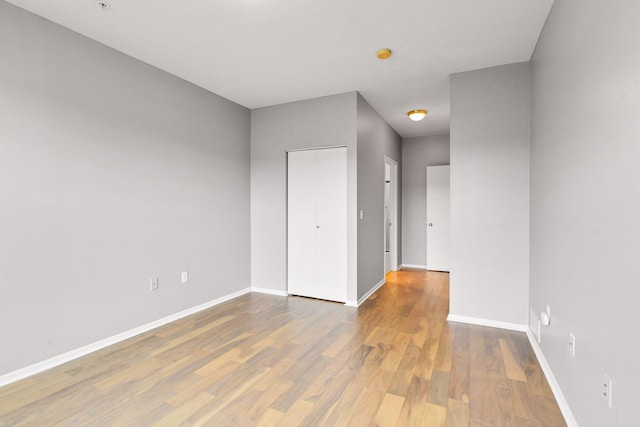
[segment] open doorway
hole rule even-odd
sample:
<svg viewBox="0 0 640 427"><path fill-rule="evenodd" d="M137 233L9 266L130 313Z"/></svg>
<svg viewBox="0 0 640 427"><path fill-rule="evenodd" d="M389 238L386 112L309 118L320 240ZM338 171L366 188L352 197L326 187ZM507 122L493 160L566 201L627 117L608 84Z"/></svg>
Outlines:
<svg viewBox="0 0 640 427"><path fill-rule="evenodd" d="M398 229L397 225L398 211L398 181L397 162L385 156L384 162L385 171L384 194L384 270L385 274L391 271L397 271L398 267Z"/></svg>

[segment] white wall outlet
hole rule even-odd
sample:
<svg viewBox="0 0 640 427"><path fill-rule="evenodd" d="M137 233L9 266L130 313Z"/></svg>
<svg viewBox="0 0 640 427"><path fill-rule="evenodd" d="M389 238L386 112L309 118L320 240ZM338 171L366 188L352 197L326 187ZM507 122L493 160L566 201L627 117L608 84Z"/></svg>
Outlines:
<svg viewBox="0 0 640 427"><path fill-rule="evenodd" d="M360 220L363 220L364 216L364 211L362 210L360 210L359 213Z"/></svg>
<svg viewBox="0 0 640 427"><path fill-rule="evenodd" d="M575 351L576 341L575 336L574 334L570 332L569 335L569 351L571 356L574 357L575 357Z"/></svg>
<svg viewBox="0 0 640 427"><path fill-rule="evenodd" d="M603 380L602 389L603 397L607 403L609 408L613 407L612 406L612 382L611 378L607 375L605 373Z"/></svg>
<svg viewBox="0 0 640 427"><path fill-rule="evenodd" d="M159 278L151 278L150 281L150 289L152 290L156 290L159 288L158 279Z"/></svg>
<svg viewBox="0 0 640 427"><path fill-rule="evenodd" d="M551 313L550 306L548 303L546 306L546 312L549 318L551 318Z"/></svg>
<svg viewBox="0 0 640 427"><path fill-rule="evenodd" d="M546 308L546 310L540 313L541 321L542 325L544 326L548 326L551 324L550 311L550 307L547 303Z"/></svg>
<svg viewBox="0 0 640 427"><path fill-rule="evenodd" d="M550 319L546 311L542 311L540 315L542 325L547 326L551 325L550 324Z"/></svg>
<svg viewBox="0 0 640 427"><path fill-rule="evenodd" d="M185 271L181 273L181 283L184 284L188 283L189 279L188 277L188 273L189 272Z"/></svg>

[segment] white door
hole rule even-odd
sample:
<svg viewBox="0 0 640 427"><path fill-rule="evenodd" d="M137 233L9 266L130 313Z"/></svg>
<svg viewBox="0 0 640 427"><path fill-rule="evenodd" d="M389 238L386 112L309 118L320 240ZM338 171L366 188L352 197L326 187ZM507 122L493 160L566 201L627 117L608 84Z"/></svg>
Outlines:
<svg viewBox="0 0 640 427"><path fill-rule="evenodd" d="M427 208L426 247L427 257L426 264L428 270L445 271L450 271L449 259L450 253L450 168L448 164L444 166L427 166L427 181L426 185L427 191Z"/></svg>
<svg viewBox="0 0 640 427"><path fill-rule="evenodd" d="M288 153L288 205L288 294L298 295L343 302L346 300L347 282L347 161L346 148L340 148L294 151Z"/></svg>

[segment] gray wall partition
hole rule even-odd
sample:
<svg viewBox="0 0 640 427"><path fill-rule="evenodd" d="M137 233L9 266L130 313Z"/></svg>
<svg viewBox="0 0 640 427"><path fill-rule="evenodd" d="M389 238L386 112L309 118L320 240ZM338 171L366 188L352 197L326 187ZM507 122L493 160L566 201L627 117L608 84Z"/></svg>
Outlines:
<svg viewBox="0 0 640 427"><path fill-rule="evenodd" d="M529 271L529 124L530 116L530 76L528 63L520 63L451 75L451 128L450 139L451 161L451 255L450 311L453 315L523 326L527 324L527 311Z"/></svg>
<svg viewBox="0 0 640 427"><path fill-rule="evenodd" d="M583 426L633 426L639 424L638 386L640 379L640 345L638 334L640 227L640 77L640 1L556 0L532 58L531 218L531 245L530 306L538 315L548 303L551 308L551 325L542 329L541 347L579 424ZM613 381L613 404L610 409L602 395L602 384L606 373ZM569 356L568 338L571 331L576 337L576 357Z"/></svg>
<svg viewBox="0 0 640 427"><path fill-rule="evenodd" d="M249 182L249 110L166 73L13 6L0 1L0 269L0 335L2 339L0 375L246 288L250 285ZM190 284L180 285L181 271L190 271ZM151 277L159 277L159 289L151 292L149 282Z"/></svg>
<svg viewBox="0 0 640 427"><path fill-rule="evenodd" d="M358 94L357 113L357 164L358 186L357 190L358 204L358 209L364 212L363 220L358 219L358 298L362 297L384 278L384 209L385 155L398 163L398 177L401 181L401 138L379 115L362 96ZM398 195L399 222L401 222L401 210L402 202L401 195ZM398 236L398 252L402 249L401 236ZM402 230L402 224L398 224L398 230ZM402 189L400 181L397 189Z"/></svg>
<svg viewBox="0 0 640 427"><path fill-rule="evenodd" d="M341 145L347 146L348 178L348 254L348 279L349 285L347 300L353 300L356 296L356 243L357 239L356 204L357 179L356 174L356 92L342 94L251 110L251 253L252 287L284 292L287 288L286 274L287 270L286 209L286 150Z"/></svg>

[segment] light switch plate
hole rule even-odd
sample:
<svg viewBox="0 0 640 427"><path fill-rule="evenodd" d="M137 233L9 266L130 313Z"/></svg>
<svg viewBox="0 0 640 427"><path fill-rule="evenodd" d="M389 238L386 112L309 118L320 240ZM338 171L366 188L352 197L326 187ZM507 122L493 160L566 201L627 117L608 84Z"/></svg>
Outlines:
<svg viewBox="0 0 640 427"><path fill-rule="evenodd" d="M570 332L569 335L569 351L571 356L574 357L575 357L575 353L576 339L574 334Z"/></svg>

